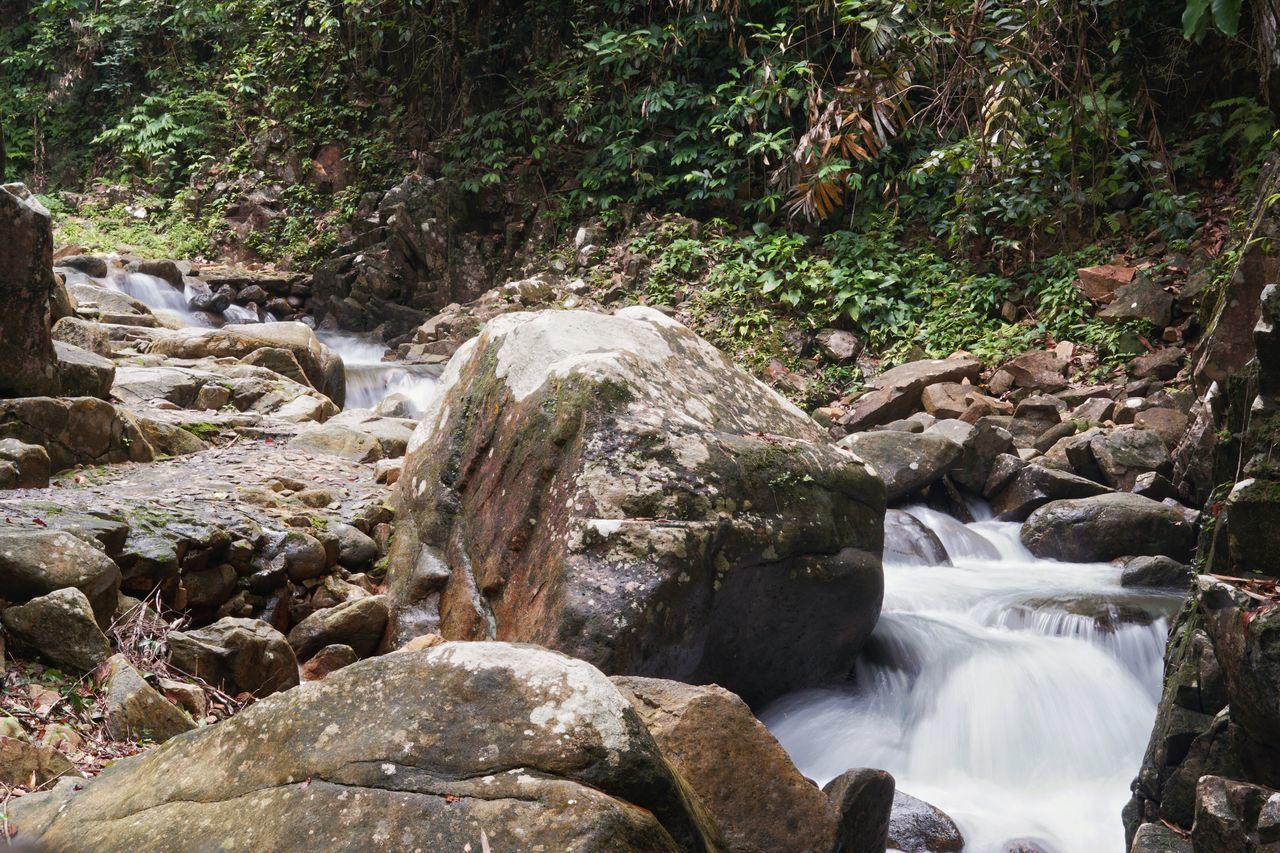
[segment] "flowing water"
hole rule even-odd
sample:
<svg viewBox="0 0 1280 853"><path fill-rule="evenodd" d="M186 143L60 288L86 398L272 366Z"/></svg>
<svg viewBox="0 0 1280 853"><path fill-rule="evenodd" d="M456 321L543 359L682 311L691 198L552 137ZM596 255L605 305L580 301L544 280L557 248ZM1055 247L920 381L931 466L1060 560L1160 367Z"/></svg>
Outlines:
<svg viewBox="0 0 1280 853"><path fill-rule="evenodd" d="M1102 853L1125 850L1120 813L1142 758L1159 695L1168 616L1181 600L1177 594L1139 594L1119 587L1120 568L1108 565L1062 563L1036 559L1019 543L1019 524L983 521L965 525L927 508L908 510L940 537L954 566L886 565L884 613L848 685L794 693L766 707L761 717L806 775L823 784L851 767L876 767L892 772L901 791L934 804L953 817L966 837L966 851L1001 851L1009 840L1030 839L1050 853Z"/></svg>

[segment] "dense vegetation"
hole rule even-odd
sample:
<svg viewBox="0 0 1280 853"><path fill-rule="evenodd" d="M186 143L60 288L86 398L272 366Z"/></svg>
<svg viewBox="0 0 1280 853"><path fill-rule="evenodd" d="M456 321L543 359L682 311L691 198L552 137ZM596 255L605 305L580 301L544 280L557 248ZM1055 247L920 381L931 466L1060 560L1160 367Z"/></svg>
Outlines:
<svg viewBox="0 0 1280 853"><path fill-rule="evenodd" d="M8 133L8 171L49 191L122 181L162 198L152 219L184 249L203 244L219 226L216 207L191 216L181 198L216 181L259 180L273 145L311 152L336 143L355 179L335 194L299 178L285 188L290 214L257 240L261 256L322 254L361 190L385 188L410 169L442 174L471 194L516 212L531 206L565 226L595 215L609 225L633 222L644 212L677 212L715 223L706 239L684 236L673 261L666 243L649 244L663 265L649 283L660 290L682 262L717 272L712 280L764 298L766 306L849 323L886 344L999 349L1047 334L1114 344L1115 331L1090 327L1068 284L1072 264L1121 251L1184 250L1205 212L1250 177L1269 148L1274 121L1266 100L1276 36L1237 1L989 0L537 0L509 3L282 0L98 0L0 0L0 15L18 24L0 30L0 108ZM76 235L91 246L99 224L108 240L135 226L119 204L99 208L101 222ZM1030 320L1014 328L999 315L1011 295L1026 301Z"/></svg>

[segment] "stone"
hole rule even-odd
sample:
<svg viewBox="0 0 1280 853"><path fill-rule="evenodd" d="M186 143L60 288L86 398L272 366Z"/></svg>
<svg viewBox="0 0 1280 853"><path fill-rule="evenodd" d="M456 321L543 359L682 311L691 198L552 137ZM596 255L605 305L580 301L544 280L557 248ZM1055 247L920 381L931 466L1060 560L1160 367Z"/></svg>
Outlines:
<svg viewBox="0 0 1280 853"><path fill-rule="evenodd" d="M1141 587L1185 589L1193 575L1190 567L1168 557L1162 556L1144 556L1134 558L1126 564L1121 577L1121 586L1126 587Z"/></svg>
<svg viewBox="0 0 1280 853"><path fill-rule="evenodd" d="M233 696L246 692L260 699L299 684L298 660L293 650L283 634L259 619L224 617L204 628L170 632L167 639L169 648L169 663L178 670L202 680Z"/></svg>
<svg viewBox="0 0 1280 853"><path fill-rule="evenodd" d="M1185 358L1185 353L1181 349L1174 347L1166 347L1138 356L1132 360L1129 366L1129 372L1134 376L1140 378L1149 378L1166 381L1171 380L1175 378Z"/></svg>
<svg viewBox="0 0 1280 853"><path fill-rule="evenodd" d="M1028 464L1017 471L1000 487L987 493L992 509L999 521L1024 521L1036 510L1053 501L1074 498L1086 498L1107 493L1109 489L1103 485L1072 473L1050 468L1037 464Z"/></svg>
<svg viewBox="0 0 1280 853"><path fill-rule="evenodd" d="M838 363L847 363L855 360L861 353L864 347L863 342L851 333L843 330L827 328L818 332L815 340L819 351L825 359Z"/></svg>
<svg viewBox="0 0 1280 853"><path fill-rule="evenodd" d="M1183 497L1169 479L1156 472L1149 472L1138 475L1130 492L1155 500L1163 502L1170 500L1183 501Z"/></svg>
<svg viewBox="0 0 1280 853"><path fill-rule="evenodd" d="M337 644L347 645L362 657L372 654L382 640L388 617L388 606L385 596L369 596L350 600L331 608L317 611L299 622L288 634L288 641L299 660L306 660L325 646Z"/></svg>
<svg viewBox="0 0 1280 853"><path fill-rule="evenodd" d="M886 512L884 540L883 561L885 565L910 565L927 566L950 565L950 560L943 544L936 534L916 518L903 510L890 509Z"/></svg>
<svg viewBox="0 0 1280 853"><path fill-rule="evenodd" d="M1028 518L1021 532L1022 543L1036 556L1073 562L1103 562L1123 556L1167 556L1179 560L1187 559L1194 542L1194 532L1181 511L1134 494L1111 493L1092 497L1053 501L1038 509Z"/></svg>
<svg viewBox="0 0 1280 853"><path fill-rule="evenodd" d="M1234 574L1244 571L1255 572L1280 578L1280 567L1275 558L1279 546L1276 534L1280 527L1280 490L1275 482L1256 478L1247 478L1236 483L1218 508L1217 523L1213 528L1209 551L1206 557L1206 566L1211 571Z"/></svg>
<svg viewBox="0 0 1280 853"><path fill-rule="evenodd" d="M961 454L947 474L957 486L975 493L982 493L997 457L1014 452L1014 442L1011 434L995 422L983 417L975 423L972 430L960 440ZM960 438L957 432L953 440Z"/></svg>
<svg viewBox="0 0 1280 853"><path fill-rule="evenodd" d="M241 363L264 368L300 384L309 385L309 380L295 355L291 350L279 347L268 347L264 346L254 350L247 355L240 359Z"/></svg>
<svg viewBox="0 0 1280 853"><path fill-rule="evenodd" d="M96 354L60 340L53 341L63 395L75 397L96 397L103 400L109 398L115 374L115 366L111 361Z"/></svg>
<svg viewBox="0 0 1280 853"><path fill-rule="evenodd" d="M90 672L111 655L110 644L95 620L95 615L88 599L80 589L68 587L32 599L24 604L10 606L0 612L0 621L19 647L32 650L44 661L71 674L79 675Z"/></svg>
<svg viewBox="0 0 1280 853"><path fill-rule="evenodd" d="M845 772L828 783L823 789L840 815L840 825L835 849L849 853L882 853L887 847L889 826L895 795L895 782L893 777L882 769L853 769Z"/></svg>
<svg viewBox="0 0 1280 853"><path fill-rule="evenodd" d="M975 358L965 355L960 355L946 359L909 362L884 372L872 384L873 390L858 399L850 410L841 420L841 425L854 432L909 416L919 407L922 391L927 386L943 382L977 381L982 371L982 363Z"/></svg>
<svg viewBox="0 0 1280 853"><path fill-rule="evenodd" d="M652 678L615 677L612 681L643 721L664 757L691 788L718 826L730 850L748 851L796 850L827 853L836 848L839 812L828 802L828 798L798 771L784 750L739 697L715 685L695 686Z"/></svg>
<svg viewBox="0 0 1280 853"><path fill-rule="evenodd" d="M530 641L569 652L610 672L717 683L754 703L843 674L877 619L883 581L879 560L884 510L883 483L853 454L835 447L812 419L671 318L646 308L630 306L611 316L571 310L498 315L452 359L412 441L397 488L399 503L386 583L394 608L389 644L399 646L418 634Z"/></svg>
<svg viewBox="0 0 1280 853"><path fill-rule="evenodd" d="M331 564L325 546L315 537L297 530L287 531L281 542L273 548L273 556L282 560L286 574L291 581L299 582L320 576Z"/></svg>
<svg viewBox="0 0 1280 853"><path fill-rule="evenodd" d="M302 690L287 691L159 749L116 762L78 791L67 786L9 803L7 817L19 836L53 849L178 849L190 845L192 828L199 825L209 846L240 850L311 850L320 838L329 849L368 849L371 842L390 850L475 850L626 850L646 853L703 852L725 849L723 840L664 758L631 705L596 668L545 649L499 643L444 643L424 650L387 655L344 668Z"/></svg>
<svg viewBox="0 0 1280 853"><path fill-rule="evenodd" d="M843 438L837 445L851 451L870 464L885 483L887 500L892 502L912 494L941 478L960 457L963 451L960 445L941 435L934 433L916 434L892 431L856 433Z"/></svg>
<svg viewBox="0 0 1280 853"><path fill-rule="evenodd" d="M51 335L50 301L56 286L52 269L52 231L50 214L26 188L19 184L0 185L0 246L0 303L5 307L0 316L0 399L61 394L61 381Z"/></svg>
<svg viewBox="0 0 1280 853"><path fill-rule="evenodd" d="M103 678L105 695L103 702L106 733L114 740L152 741L158 744L197 727L188 715L148 684L142 676L123 655L117 654L105 661Z"/></svg>
<svg viewBox="0 0 1280 853"><path fill-rule="evenodd" d="M318 454L334 456L356 462L365 463L376 462L384 457L382 447L378 440L368 433L340 424L325 424L306 427L290 440L290 447L307 450Z"/></svg>
<svg viewBox="0 0 1280 853"><path fill-rule="evenodd" d="M60 318L53 326L51 334L54 341L60 341L75 346L104 358L110 358L112 354L109 336L103 326L74 316Z"/></svg>
<svg viewBox="0 0 1280 853"><path fill-rule="evenodd" d="M184 276L178 264L171 260L157 259L146 259L133 262L128 265L129 271L156 277L166 282L174 288L180 290L184 287Z"/></svg>
<svg viewBox="0 0 1280 853"><path fill-rule="evenodd" d="M126 410L99 399L32 397L0 401L0 439L10 438L46 448L52 471L61 471L75 466L150 461L154 458L154 450L147 441L136 419Z"/></svg>
<svg viewBox="0 0 1280 853"><path fill-rule="evenodd" d="M351 525L339 522L328 525L328 529L338 537L339 548L337 562L345 568L358 571L371 565L379 556L378 546L372 538Z"/></svg>
<svg viewBox="0 0 1280 853"><path fill-rule="evenodd" d="M63 256L57 259L56 264L60 267L72 269L94 278L106 278L110 272L106 259L100 256L80 254Z"/></svg>
<svg viewBox="0 0 1280 853"><path fill-rule="evenodd" d="M1178 444L1186 432L1189 421L1188 415L1177 409L1156 407L1147 409L1134 414L1134 427L1153 432L1159 436L1168 450L1172 451Z"/></svg>
<svg viewBox="0 0 1280 853"><path fill-rule="evenodd" d="M1144 321L1160 328L1168 325L1172 318L1173 298L1160 287L1145 277L1136 277L1134 281L1116 290L1113 301L1097 315L1099 319L1112 322Z"/></svg>
<svg viewBox="0 0 1280 853"><path fill-rule="evenodd" d="M1232 780L1213 775L1205 775L1198 780L1195 797L1195 817L1191 832L1192 849L1206 853L1251 853L1273 849L1280 840L1280 791L1265 787Z"/></svg>
<svg viewBox="0 0 1280 853"><path fill-rule="evenodd" d="M14 472L13 480L8 488L44 488L48 486L51 470L50 460L47 451L40 445L24 443L15 439L0 439L0 461L11 463Z"/></svg>
<svg viewBox="0 0 1280 853"><path fill-rule="evenodd" d="M1172 466L1171 459L1163 438L1156 431L1136 428L1100 431L1091 437L1088 446L1104 482L1118 490L1131 490L1138 476L1145 472L1170 473Z"/></svg>
<svg viewBox="0 0 1280 853"><path fill-rule="evenodd" d="M167 699L186 712L195 720L204 720L208 712L208 700L203 688L194 684L169 678L160 678L158 681L159 689Z"/></svg>
<svg viewBox="0 0 1280 853"><path fill-rule="evenodd" d="M1147 823L1140 826L1129 849L1129 853L1194 853L1194 849L1190 840L1161 823Z"/></svg>
<svg viewBox="0 0 1280 853"><path fill-rule="evenodd" d="M196 453L209 449L210 445L188 430L172 424L146 417L137 417L137 423L148 443L157 455L171 457Z"/></svg>
<svg viewBox="0 0 1280 853"><path fill-rule="evenodd" d="M370 436L378 442L384 458L396 458L404 456L417 424L416 420L372 415L367 412L353 410L340 413L327 421L325 425L335 427L345 427Z"/></svg>
<svg viewBox="0 0 1280 853"><path fill-rule="evenodd" d="M1078 280L1077 286L1085 297L1093 301L1105 303L1112 301L1117 290L1133 281L1136 272L1134 268L1111 264L1106 264L1077 269Z"/></svg>
<svg viewBox="0 0 1280 853"><path fill-rule="evenodd" d="M303 680L310 681L319 680L336 671L357 662L360 658L355 651L349 646L341 644L334 644L322 648L311 657L301 668L301 676Z"/></svg>
<svg viewBox="0 0 1280 853"><path fill-rule="evenodd" d="M12 603L20 603L69 587L74 587L84 594L91 606L99 625L104 627L110 624L121 580L121 571L105 553L68 532L50 531L7 530L0 527L0 586L6 599Z"/></svg>
<svg viewBox="0 0 1280 853"><path fill-rule="evenodd" d="M1004 364L1001 369L1010 375L1016 387L1038 392L1053 392L1066 388L1068 383L1065 377L1068 365L1052 351L1033 351L1021 355Z"/></svg>
<svg viewBox="0 0 1280 853"><path fill-rule="evenodd" d="M50 746L36 744L14 737L0 735L0 785L16 787L42 788L63 777L83 778L83 774L58 750ZM18 843L16 838L8 843Z"/></svg>
<svg viewBox="0 0 1280 853"><path fill-rule="evenodd" d="M1100 424L1110 419L1115 411L1115 402L1105 397L1093 397L1083 401L1072 410L1069 416L1069 420L1092 425Z"/></svg>
<svg viewBox="0 0 1280 853"><path fill-rule="evenodd" d="M375 462L375 482L379 483L383 483L389 486L394 485L398 480L403 467L403 459L382 459Z"/></svg>
<svg viewBox="0 0 1280 853"><path fill-rule="evenodd" d="M921 402L926 412L940 419L958 418L969 409L972 397L976 392L972 385L949 382L926 386L921 393Z"/></svg>
<svg viewBox="0 0 1280 853"><path fill-rule="evenodd" d="M894 791L892 807L887 836L889 849L902 851L906 853L958 853L964 849L964 838L953 820L943 812L930 804L910 796L900 791Z"/></svg>

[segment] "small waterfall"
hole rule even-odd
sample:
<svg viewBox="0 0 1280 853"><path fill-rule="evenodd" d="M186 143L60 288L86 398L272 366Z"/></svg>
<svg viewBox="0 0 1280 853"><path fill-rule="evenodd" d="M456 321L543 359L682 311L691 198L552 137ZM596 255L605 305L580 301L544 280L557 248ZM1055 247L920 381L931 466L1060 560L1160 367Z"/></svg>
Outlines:
<svg viewBox="0 0 1280 853"><path fill-rule="evenodd" d="M1020 544L1018 524L982 521L966 525L926 507L906 510L939 536L953 566L887 566L884 613L848 684L789 695L768 706L761 716L804 773L822 784L850 767L879 767L894 773L900 789L949 812L966 835L966 851L999 851L1012 838L1033 839L1049 853L1094 853L1124 850L1120 811L1142 757L1159 693L1168 614L1179 605L1179 595L1130 591L1119 586L1120 569L1110 565L1062 563L1036 559Z"/></svg>
<svg viewBox="0 0 1280 853"><path fill-rule="evenodd" d="M383 360L389 351L384 345L368 336L334 332L317 332L322 341L340 354L346 367L348 408L373 408L384 399L394 394L399 394L407 398L409 407L415 415L423 411L436 393L440 368L426 365L411 365Z"/></svg>

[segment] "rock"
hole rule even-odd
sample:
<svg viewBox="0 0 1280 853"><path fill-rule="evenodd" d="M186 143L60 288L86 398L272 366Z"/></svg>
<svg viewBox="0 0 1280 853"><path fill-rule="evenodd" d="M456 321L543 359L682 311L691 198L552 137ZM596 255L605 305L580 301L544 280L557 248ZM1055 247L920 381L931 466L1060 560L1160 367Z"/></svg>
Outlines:
<svg viewBox="0 0 1280 853"><path fill-rule="evenodd" d="M1168 557L1162 556L1144 556L1134 558L1126 564L1121 577L1121 586L1126 587L1144 587L1185 589L1193 574L1190 567Z"/></svg>
<svg viewBox="0 0 1280 853"><path fill-rule="evenodd" d="M1014 472L1004 485L985 491L998 520L1007 521L1024 521L1036 510L1052 501L1074 498L1086 498L1108 493L1107 487L1093 481L1065 471L1056 470L1037 464L1028 464Z"/></svg>
<svg viewBox="0 0 1280 853"><path fill-rule="evenodd" d="M67 532L8 530L0 528L0 588L9 602L24 602L71 586L81 591L89 602L100 626L109 626L116 604L116 598L121 580L120 570L114 562L98 549Z"/></svg>
<svg viewBox="0 0 1280 853"><path fill-rule="evenodd" d="M1010 375L1017 387L1039 392L1053 392L1066 388L1068 383L1065 377L1067 364L1050 351L1033 351L1021 355L1004 364L1001 369Z"/></svg>
<svg viewBox="0 0 1280 853"><path fill-rule="evenodd" d="M43 397L0 400L0 439L11 438L24 443L42 446L47 452L52 470L59 471L76 466L152 461L154 454L135 418L127 411L102 400L91 398L58 399Z"/></svg>
<svg viewBox="0 0 1280 853"><path fill-rule="evenodd" d="M382 639L388 616L388 605L384 596L371 596L351 600L331 608L317 611L298 623L288 634L288 640L299 660L305 660L325 646L340 644L350 646L359 656L368 656L375 650Z"/></svg>
<svg viewBox="0 0 1280 853"><path fill-rule="evenodd" d="M32 599L25 604L10 606L0 612L0 621L19 646L34 650L46 663L75 675L90 672L111 655L110 644L95 620L95 615L88 599L80 589L68 587Z"/></svg>
<svg viewBox="0 0 1280 853"><path fill-rule="evenodd" d="M1212 775L1204 775L1196 786L1195 817L1191 832L1191 846L1196 851L1206 853L1250 853L1272 849L1280 839L1280 791Z"/></svg>
<svg viewBox="0 0 1280 853"><path fill-rule="evenodd" d="M1099 432L1089 440L1089 449L1104 481L1115 489L1131 490L1138 475L1146 472L1169 473L1172 467L1168 449L1160 435L1152 430L1135 428Z"/></svg>
<svg viewBox="0 0 1280 853"><path fill-rule="evenodd" d="M951 565L946 549L935 533L913 516L902 510L891 509L886 512L883 557L884 565L921 565L926 566Z"/></svg>
<svg viewBox="0 0 1280 853"><path fill-rule="evenodd" d="M285 637L265 622L257 619L225 617L204 628L169 632L168 639L170 664L178 670L202 680L233 696L248 692L259 699L299 684L298 658Z"/></svg>
<svg viewBox="0 0 1280 853"><path fill-rule="evenodd" d="M822 329L816 336L816 344L823 357L830 361L838 363L846 363L855 360L861 353L864 347L863 342L848 331L834 329Z"/></svg>
<svg viewBox="0 0 1280 853"><path fill-rule="evenodd" d="M1131 492L1154 500L1164 502L1170 500L1180 501L1184 499L1179 492L1167 478L1155 472L1140 473L1135 480Z"/></svg>
<svg viewBox="0 0 1280 853"><path fill-rule="evenodd" d="M36 744L14 737L0 736L0 785L17 787L42 788L62 777L83 778L83 774L58 750L50 746ZM17 838L8 842L17 844Z"/></svg>
<svg viewBox="0 0 1280 853"><path fill-rule="evenodd" d="M299 582L320 576L331 564L325 547L317 538L297 530L286 532L280 543L272 549L273 558L281 559L286 573L290 581Z"/></svg>
<svg viewBox="0 0 1280 853"><path fill-rule="evenodd" d="M831 781L823 789L840 815L840 825L835 849L844 853L881 853L886 850L891 812L895 797L895 779L886 771L874 769L856 769L847 771Z"/></svg>
<svg viewBox="0 0 1280 853"><path fill-rule="evenodd" d="M1083 401L1070 412L1069 420L1092 425L1100 424L1110 419L1115 411L1115 401L1104 397L1093 397Z"/></svg>
<svg viewBox="0 0 1280 853"><path fill-rule="evenodd" d="M1166 347L1138 356L1132 360L1129 366L1129 372L1134 376L1140 378L1150 378L1167 381L1175 378L1185 358L1185 353L1181 349L1174 347Z"/></svg>
<svg viewBox="0 0 1280 853"><path fill-rule="evenodd" d="M291 350L278 347L268 347L264 346L254 350L239 360L244 364L262 367L302 385L310 385L309 380L294 354Z"/></svg>
<svg viewBox="0 0 1280 853"><path fill-rule="evenodd" d="M1139 827L1128 853L1194 853L1194 849L1190 840L1161 823L1147 823Z"/></svg>
<svg viewBox="0 0 1280 853"><path fill-rule="evenodd" d="M90 322L74 316L60 318L53 326L51 335L54 340L72 345L104 358L110 358L112 354L110 339L105 329L99 324Z"/></svg>
<svg viewBox="0 0 1280 853"><path fill-rule="evenodd" d="M173 357L195 359L208 357L241 359L262 348L284 349L289 351L300 366L311 387L325 395L339 408L345 402L345 372L341 359L335 351L320 342L305 324L294 322L238 325L215 329L187 329L159 337L151 342L147 352Z"/></svg>
<svg viewBox="0 0 1280 853"><path fill-rule="evenodd" d="M1116 290L1113 301L1097 315L1100 320L1117 322L1144 321L1161 328L1168 325L1172 318L1173 297L1145 277L1136 277L1133 282Z"/></svg>
<svg viewBox="0 0 1280 853"><path fill-rule="evenodd" d="M160 743L197 727L190 717L147 683L142 676L123 655L118 654L111 657L104 665L104 683L105 697L103 701L107 734L114 740L148 740Z"/></svg>
<svg viewBox="0 0 1280 853"><path fill-rule="evenodd" d="M225 563L197 571L183 571L181 578L181 585L186 595L186 609L215 609L231 597L235 590L238 575L234 567Z"/></svg>
<svg viewBox="0 0 1280 853"><path fill-rule="evenodd" d="M132 261L126 268L130 271L152 276L161 279L177 290L182 290L184 284L182 271L177 263L171 260L155 259Z"/></svg>
<svg viewBox="0 0 1280 853"><path fill-rule="evenodd" d="M1274 482L1256 478L1247 478L1236 483L1218 509L1217 524L1213 527L1211 545L1205 562L1210 571L1221 572L1253 571L1273 576L1280 576L1280 568L1275 559L1277 548L1276 532L1280 530L1280 490Z"/></svg>
<svg viewBox="0 0 1280 853"><path fill-rule="evenodd" d="M61 394L61 381L51 337L50 300L57 286L52 271L52 234L50 214L26 188L20 184L0 185L0 233L5 237L0 243L0 303L5 307L0 316L0 398L41 396Z"/></svg>
<svg viewBox="0 0 1280 853"><path fill-rule="evenodd" d="M1096 302L1111 302L1117 290L1133 281L1136 272L1134 268L1110 264L1077 269L1078 280L1077 286L1085 297Z"/></svg>
<svg viewBox="0 0 1280 853"><path fill-rule="evenodd" d="M47 451L40 445L29 444L13 439L0 439L0 463L10 463L13 473L12 482L6 484L0 483L0 488L44 488L49 485L50 469L50 461Z"/></svg>
<svg viewBox="0 0 1280 853"><path fill-rule="evenodd" d="M359 570L371 565L379 556L378 546L373 539L353 526L341 522L330 524L328 530L338 537L338 564L348 569Z"/></svg>
<svg viewBox="0 0 1280 853"><path fill-rule="evenodd" d="M403 459L382 459L375 462L375 482L384 483L389 486L395 484L398 480L403 467Z"/></svg>
<svg viewBox="0 0 1280 853"><path fill-rule="evenodd" d="M948 473L957 486L975 493L982 493L996 459L1003 454L1013 453L1014 447L1013 438L1009 432L987 418L982 418L975 423L973 429L961 438L957 432L952 439L957 440L961 448L961 454Z"/></svg>
<svg viewBox="0 0 1280 853"><path fill-rule="evenodd" d="M58 369L61 379L62 394L74 397L95 397L105 400L109 397L115 374L115 366L111 361L91 352L59 340L53 342Z"/></svg>
<svg viewBox="0 0 1280 853"><path fill-rule="evenodd" d="M388 655L347 667L302 690L287 691L161 749L117 762L78 792L68 787L12 802L8 817L20 836L53 849L178 849L190 844L192 827L199 825L210 846L243 850L311 849L319 838L330 849L461 850L465 844L493 849L691 851L723 850L723 842L667 763L631 706L599 671L586 664L537 647L491 643L445 643L425 650Z"/></svg>
<svg viewBox="0 0 1280 853"><path fill-rule="evenodd" d="M927 413L941 419L959 418L970 408L972 396L976 393L973 386L950 382L926 386L921 393L921 403Z"/></svg>
<svg viewBox="0 0 1280 853"><path fill-rule="evenodd" d="M1134 426L1140 429L1151 431L1158 435L1164 443L1166 448L1171 451L1177 446L1186 432L1189 420L1186 414L1176 409L1170 408L1150 408L1136 413L1134 417Z"/></svg>
<svg viewBox="0 0 1280 853"><path fill-rule="evenodd" d="M338 644L323 647L304 664L301 669L301 676L303 680L310 681L320 680L333 672L357 662L360 658L350 646Z"/></svg>
<svg viewBox="0 0 1280 853"><path fill-rule="evenodd" d="M894 792L888 831L888 849L904 851L904 853L958 853L964 849L964 839L954 821L942 811L927 803L899 791Z"/></svg>
<svg viewBox="0 0 1280 853"><path fill-rule="evenodd" d="M1031 514L1021 532L1022 543L1037 556L1074 562L1103 562L1122 556L1165 556L1186 560L1194 543L1194 530L1178 510L1136 495L1120 493L1112 493L1093 497L1052 501Z"/></svg>
<svg viewBox="0 0 1280 853"><path fill-rule="evenodd" d="M923 390L927 386L943 382L978 381L982 368L981 362L969 356L957 356L947 359L910 362L891 369L880 375L872 385L873 390L857 400L851 410L841 420L841 424L853 432L906 417L918 408Z"/></svg>
<svg viewBox="0 0 1280 853"><path fill-rule="evenodd" d="M291 447L362 463L376 462L384 457L381 444L372 435L341 424L329 424L325 423L305 428L290 440Z"/></svg>
<svg viewBox="0 0 1280 853"><path fill-rule="evenodd" d="M94 278L106 278L110 272L106 259L101 256L78 254L59 257L56 262L57 266L72 269Z"/></svg>
<svg viewBox="0 0 1280 853"><path fill-rule="evenodd" d="M326 422L326 426L341 426L369 435L379 443L384 458L396 458L404 456L417 424L416 420L372 415L367 412L354 410L340 413Z"/></svg>
<svg viewBox="0 0 1280 853"><path fill-rule="evenodd" d="M147 417L138 417L137 422L148 442L156 454L164 456L178 456L196 453L209 449L210 445L185 428Z"/></svg>
<svg viewBox="0 0 1280 853"><path fill-rule="evenodd" d="M398 484L401 505L388 564L395 646L423 632L468 639L495 635L571 651L611 672L719 683L753 703L843 673L877 618L882 587L879 559L884 508L883 484L854 455L832 446L817 423L676 322L647 308L627 308L612 317L566 310L502 315L451 361L437 399L416 432ZM785 614L806 612L803 626Z"/></svg>
<svg viewBox="0 0 1280 853"><path fill-rule="evenodd" d="M941 478L962 455L961 446L939 434L933 433L918 434L890 431L852 434L837 443L872 465L876 472L885 482L887 501L895 501L917 491Z"/></svg>
<svg viewBox="0 0 1280 853"><path fill-rule="evenodd" d="M740 698L718 686L694 686L659 679L618 677L611 680L632 705L671 766L686 781L718 825L730 850L755 851L792 850L828 853L836 841L839 814L819 789L801 775L783 749Z"/></svg>

